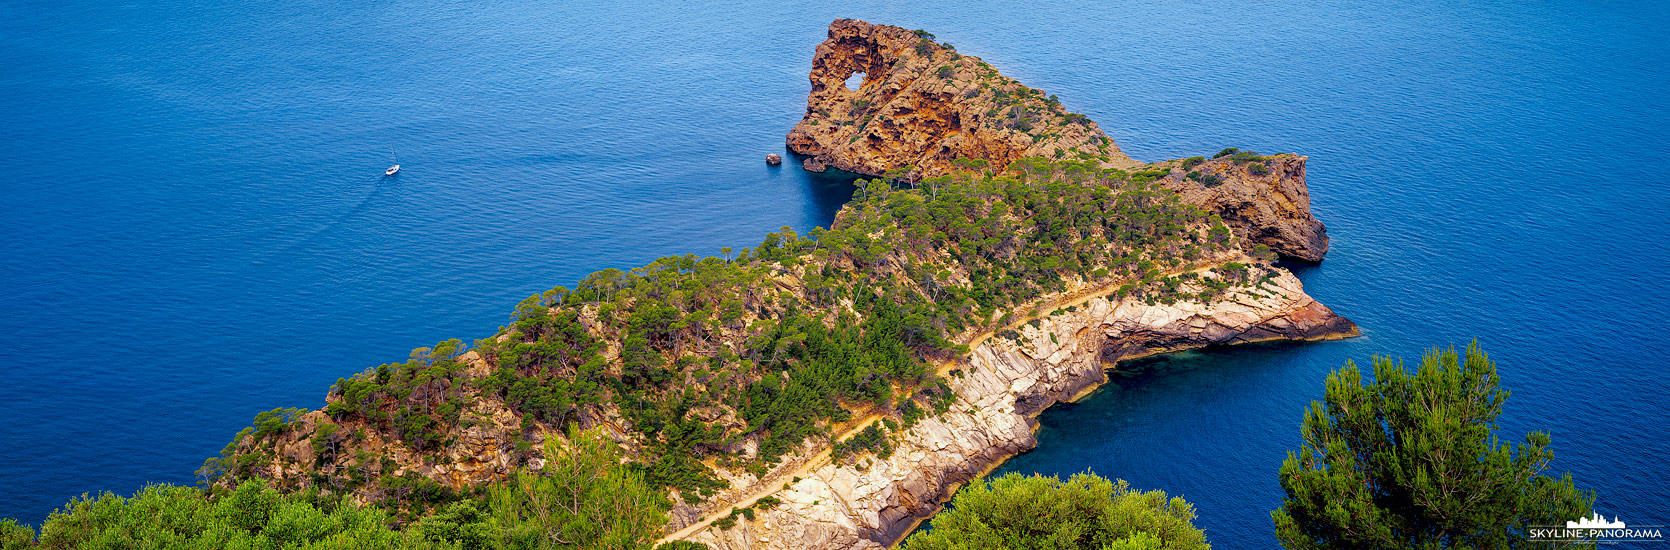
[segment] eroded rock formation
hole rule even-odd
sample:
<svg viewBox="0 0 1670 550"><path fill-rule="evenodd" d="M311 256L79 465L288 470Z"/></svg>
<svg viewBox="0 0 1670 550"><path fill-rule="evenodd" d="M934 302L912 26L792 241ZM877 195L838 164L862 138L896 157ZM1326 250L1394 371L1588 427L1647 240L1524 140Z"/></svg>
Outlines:
<svg viewBox="0 0 1670 550"><path fill-rule="evenodd" d="M1099 296L1078 301L1069 310L1019 327L1019 338L993 337L974 348L970 360L950 377L958 400L946 414L925 420L895 436L895 451L886 460L872 456L845 464L824 463L774 494L782 502L726 530L710 526L684 537L719 549L808 548L880 548L894 543L923 518L933 515L960 485L991 470L1007 458L1036 446L1033 416L1057 402L1072 400L1107 381L1105 370L1119 360L1196 347L1270 340L1323 340L1357 335L1357 327L1308 296L1291 272L1267 267L1269 280L1214 301L1151 305L1130 297L1116 302Z"/></svg>
<svg viewBox="0 0 1670 550"><path fill-rule="evenodd" d="M1000 168L1022 157L1071 158L1081 153L1105 158L1106 166L1125 167L1137 165L1095 123L1082 115L1066 112L1055 98L1007 78L976 57L962 55L923 32L841 18L830 25L827 40L817 47L810 76L811 90L805 115L787 136L788 147L799 154L811 156L816 164L873 176L910 166L914 177L931 177L949 172L958 158L983 159ZM849 89L845 82L858 72L864 75L856 89Z"/></svg>
<svg viewBox="0 0 1670 550"><path fill-rule="evenodd" d="M1105 167L1136 171L1171 168L1181 161L1146 163L1132 160L1086 116L1067 112L1057 99L1002 75L977 57L962 55L923 32L841 18L830 25L827 39L817 46L809 76L811 85L805 116L786 136L790 149L807 157L802 163L807 170L821 172L830 167L875 177L899 169L912 179L938 176L958 169L957 159L975 159L999 169L1020 158L1087 159ZM1220 185L1185 179L1183 170L1161 180L1188 201L1218 212L1241 236L1291 258L1321 262L1328 246L1324 225L1311 215L1303 156L1281 155L1266 158L1267 174L1252 174L1247 163L1215 158L1197 169L1222 178ZM862 75L862 82L853 89L846 84L853 75Z"/></svg>

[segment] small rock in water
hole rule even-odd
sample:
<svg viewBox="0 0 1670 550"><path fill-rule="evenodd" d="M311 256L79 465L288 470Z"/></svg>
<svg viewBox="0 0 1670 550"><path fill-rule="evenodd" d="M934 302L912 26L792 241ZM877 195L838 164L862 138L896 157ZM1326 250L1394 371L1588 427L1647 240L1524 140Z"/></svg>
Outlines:
<svg viewBox="0 0 1670 550"><path fill-rule="evenodd" d="M822 173L827 169L826 165L818 161L814 158L808 158L803 163L803 168L808 171L816 173Z"/></svg>
<svg viewBox="0 0 1670 550"><path fill-rule="evenodd" d="M768 154L766 158L766 162L770 165L779 165L782 161L780 155L776 154Z"/></svg>

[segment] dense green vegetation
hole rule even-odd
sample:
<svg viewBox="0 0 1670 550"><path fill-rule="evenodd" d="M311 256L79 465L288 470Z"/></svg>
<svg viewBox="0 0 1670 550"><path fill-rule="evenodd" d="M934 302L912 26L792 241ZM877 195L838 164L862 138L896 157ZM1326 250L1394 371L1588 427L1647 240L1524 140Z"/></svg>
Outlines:
<svg viewBox="0 0 1670 550"><path fill-rule="evenodd" d="M456 548L443 542L429 541L415 530L395 531L388 528L389 515L379 509L355 507L338 499L306 493L281 494L252 480L212 500L196 488L160 485L149 486L127 499L110 493L75 500L47 518L39 533L40 548L93 550L170 549L319 548ZM27 530L11 537L3 548L27 548Z"/></svg>
<svg viewBox="0 0 1670 550"><path fill-rule="evenodd" d="M1495 366L1475 342L1459 357L1454 349L1428 351L1414 374L1389 358L1373 357L1373 382L1366 383L1352 362L1328 376L1324 401L1314 402L1304 414L1301 452L1289 455L1280 470L1280 482L1286 494L1282 507L1272 513L1278 539L1290 549L1514 548L1530 547L1528 525L1557 525L1588 514L1595 495L1577 489L1568 473L1558 479L1542 475L1553 458L1548 433L1533 432L1514 448L1496 443L1497 419L1510 392L1501 388Z"/></svg>
<svg viewBox="0 0 1670 550"><path fill-rule="evenodd" d="M554 439L547 441L545 448L547 463L539 472L519 472L512 481L491 488L489 502L502 538L494 538L490 532L480 539L480 548L531 549L554 547L627 549L648 547L659 535L667 520L665 512L669 504L663 491L645 484L642 473L621 465L622 456L611 441L599 431L580 432L571 430L568 445L557 445Z"/></svg>
<svg viewBox="0 0 1670 550"><path fill-rule="evenodd" d="M49 517L40 530L38 548L91 550L178 549L434 549L467 550L628 549L649 548L660 534L668 504L663 493L645 484L639 471L621 465L621 453L601 432L570 432L567 445L546 444L544 468L519 473L513 480L488 488L485 500L463 499L400 529L390 529L395 519L379 508L357 506L340 497L325 496L316 491L281 493L252 480L229 490L206 491L188 487L153 485L127 499L110 493L77 499ZM0 550L34 548L35 532L8 520L0 523ZM687 542L682 548L702 548Z"/></svg>
<svg viewBox="0 0 1670 550"><path fill-rule="evenodd" d="M1204 532L1191 525L1195 515L1193 507L1180 497L1168 498L1163 491L1140 492L1131 490L1123 480L1113 481L1090 474L1078 474L1065 481L1055 477L1025 476L1014 473L972 484L956 494L949 507L931 520L931 529L909 537L900 547L905 550L937 550L993 548L1052 550L1108 550L1209 549Z"/></svg>

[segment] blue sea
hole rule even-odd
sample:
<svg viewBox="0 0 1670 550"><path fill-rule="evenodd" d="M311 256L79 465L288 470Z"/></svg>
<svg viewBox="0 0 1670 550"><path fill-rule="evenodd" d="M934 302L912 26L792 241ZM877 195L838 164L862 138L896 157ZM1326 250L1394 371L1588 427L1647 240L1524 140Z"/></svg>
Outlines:
<svg viewBox="0 0 1670 550"><path fill-rule="evenodd" d="M521 298L607 267L630 268L661 256L756 245L768 230L826 225L850 194L848 180L763 163L803 112L811 55L831 19L843 16L924 29L1094 118L1135 159L1156 160L1211 153L1225 146L1308 155L1314 213L1328 224L1333 247L1325 263L1295 267L1311 294L1363 326L1362 339L1202 350L1125 366L1101 392L1042 414L1039 449L1008 462L1006 470L1064 475L1088 470L1188 498L1212 542L1222 548L1271 548L1279 462L1299 444L1298 422L1332 368L1379 353L1417 360L1424 349L1481 340L1512 392L1500 425L1504 442L1545 429L1558 456L1551 467L1599 493L1598 511L1637 524L1670 523L1670 406L1666 406L1670 259L1670 131L1670 4L1649 1L1309 2L870 2L758 4L412 0L349 2L0 1L0 320L0 515L35 524L74 496L108 490L128 494L151 482L183 483L257 412L280 406L319 407L333 381L443 339L490 336ZM395 155L405 169L395 178L380 177Z"/></svg>

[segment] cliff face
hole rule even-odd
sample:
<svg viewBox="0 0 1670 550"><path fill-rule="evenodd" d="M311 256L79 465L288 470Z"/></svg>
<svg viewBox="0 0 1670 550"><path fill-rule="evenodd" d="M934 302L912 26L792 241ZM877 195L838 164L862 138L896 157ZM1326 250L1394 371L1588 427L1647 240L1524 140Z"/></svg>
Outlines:
<svg viewBox="0 0 1670 550"><path fill-rule="evenodd" d="M806 166L820 172L823 165L871 176L912 165L915 178L942 175L954 169L952 161L959 158L982 159L999 168L1022 157L1072 158L1081 153L1105 157L1104 166L1136 166L1088 117L1066 112L1058 101L1004 76L976 57L962 55L917 31L841 18L830 25L827 39L817 47L810 76L811 90L805 115L786 137L790 149L808 157ZM857 89L849 89L844 82L858 72L865 76Z"/></svg>
<svg viewBox="0 0 1670 550"><path fill-rule="evenodd" d="M1258 160L1238 162L1229 157L1207 160L1189 170L1175 170L1172 176L1158 181L1179 193L1183 201L1201 206L1220 215L1241 237L1253 243L1265 245L1283 256L1314 262L1322 261L1329 243L1324 224L1312 215L1306 177L1306 157L1289 154L1262 157ZM1181 165L1181 160L1157 164L1168 167ZM1190 178L1185 175L1190 172L1197 172L1205 177Z"/></svg>
<svg viewBox="0 0 1670 550"><path fill-rule="evenodd" d="M724 549L767 548L879 548L894 543L921 520L935 513L960 485L987 472L1007 458L1036 446L1033 416L1051 405L1076 398L1107 381L1105 370L1119 360L1196 347L1273 340L1325 340L1357 335L1357 327L1306 295L1299 281L1284 269L1268 268L1269 279L1253 288L1236 292L1211 302L1181 302L1171 305L1149 305L1135 297L1114 301L1100 296L1055 302L1073 310L1019 325L1017 338L992 337L984 340L950 378L958 399L948 412L895 435L896 450L886 459L870 456L849 463L816 465L774 496L783 502L756 514L756 519L725 529L709 526L679 534L684 538Z"/></svg>
<svg viewBox="0 0 1670 550"><path fill-rule="evenodd" d="M1178 192L1184 202L1198 205L1216 213L1244 239L1255 244L1263 244L1282 256L1314 262L1321 261L1329 248L1325 225L1312 215L1306 177L1306 157L1289 154L1282 154L1238 161L1228 156L1204 161L1186 170L1172 170L1171 175L1156 181ZM1183 166L1180 160L1153 164L1163 170Z"/></svg>

